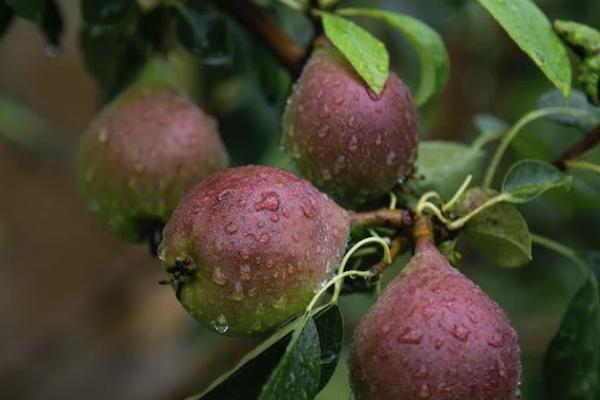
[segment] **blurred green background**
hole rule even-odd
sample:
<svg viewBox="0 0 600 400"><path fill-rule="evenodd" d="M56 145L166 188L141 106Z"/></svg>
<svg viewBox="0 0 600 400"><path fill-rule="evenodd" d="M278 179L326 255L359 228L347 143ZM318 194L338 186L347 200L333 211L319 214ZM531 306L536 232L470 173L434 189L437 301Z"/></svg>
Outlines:
<svg viewBox="0 0 600 400"><path fill-rule="evenodd" d="M238 360L257 341L219 337L194 323L178 304L170 289L156 284L162 278L160 264L151 258L146 248L131 247L109 234L84 208L75 184L72 156L79 135L107 98L85 69L77 40L80 18L76 1L59 1L67 21L63 46L57 58L48 56L43 39L32 25L19 19L0 41L0 308L0 397L8 399L176 399L199 391ZM421 18L441 32L451 57L451 78L443 94L420 110L423 138L468 141L476 137L473 116L487 112L510 122L536 107L539 97L552 86L474 0L396 0L392 1L346 1L347 5L369 5L402 12ZM234 164L263 163L291 167L279 147L280 116L292 82L267 51L243 30L231 22L232 52L226 64L209 65L181 51L175 57L185 75L189 90L196 100L219 119L220 127ZM519 332L524 355L523 399L543 399L540 374L541 359L570 299L583 280L570 261L536 247L533 263L517 270L500 269L466 249L461 269L504 307ZM532 231L555 238L579 250L600 249L600 178L579 174L573 193L547 195L522 208ZM538 122L526 130L510 155L551 159L583 135L579 131ZM388 44L394 70L414 89L418 81L419 66L414 52L398 34L366 21L364 25ZM548 0L535 2L553 19L572 19L600 28L600 3L596 0ZM292 35L305 43L310 37L310 22L283 7L271 4L270 10ZM374 299L368 296L356 295L343 298L347 342L356 323ZM329 386L319 395L318 400L348 399L349 389L344 358ZM389 273L397 272L406 256Z"/></svg>

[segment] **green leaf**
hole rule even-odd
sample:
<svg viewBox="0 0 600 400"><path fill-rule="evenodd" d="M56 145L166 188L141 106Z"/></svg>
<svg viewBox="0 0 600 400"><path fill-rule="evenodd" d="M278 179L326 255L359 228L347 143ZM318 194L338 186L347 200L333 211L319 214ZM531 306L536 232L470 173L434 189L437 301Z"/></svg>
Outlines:
<svg viewBox="0 0 600 400"><path fill-rule="evenodd" d="M193 2L186 2L176 3L176 7L178 11L177 22L177 36L182 45L189 51L195 55L201 57L203 62L208 65L221 65L231 61L231 46L232 46L229 26L226 19L220 14L214 11L203 3Z"/></svg>
<svg viewBox="0 0 600 400"><path fill-rule="evenodd" d="M585 94L578 90L574 90L566 100L557 90L552 90L543 94L538 101L538 108L542 109L550 107L562 107L566 106L587 112L579 116L569 115L550 115L545 119L564 125L577 127L586 133L596 127L600 122L600 107L596 107L590 104L587 99Z"/></svg>
<svg viewBox="0 0 600 400"><path fill-rule="evenodd" d="M481 148L488 143L498 139L510 129L508 123L490 114L479 114L474 117L474 122L475 126L479 132L479 136L473 141L472 146L476 148Z"/></svg>
<svg viewBox="0 0 600 400"><path fill-rule="evenodd" d="M570 188L572 180L572 178L564 174L551 164L536 160L522 160L512 165L504 179L502 189L502 193L509 196L508 201L515 203L522 203L529 202L550 189L562 187Z"/></svg>
<svg viewBox="0 0 600 400"><path fill-rule="evenodd" d="M317 394L320 382L320 367L321 357L318 333L312 317L302 329L295 331L284 355L263 388L258 400L312 400Z"/></svg>
<svg viewBox="0 0 600 400"><path fill-rule="evenodd" d="M222 376L201 394L190 397L189 400L222 400L291 399L312 399L331 377L339 358L343 336L343 326L339 308L333 305L320 312L303 326L303 316L296 320L272 336L243 358L236 367ZM292 343L292 334L295 338Z"/></svg>
<svg viewBox="0 0 600 400"><path fill-rule="evenodd" d="M591 267L595 274L591 274L583 285L572 299L557 333L550 344L545 357L544 368L544 379L548 400L597 400L600 395L600 297L598 281L600 274L600 252L592 252L588 258Z"/></svg>
<svg viewBox="0 0 600 400"><path fill-rule="evenodd" d="M447 82L449 74L449 65L448 54L443 41L439 34L426 24L419 20L409 16L376 9L364 8L348 8L337 10L337 14L351 16L360 16L380 19L399 31L416 50L421 66L421 81L415 96L415 100L418 105L422 105L432 96L440 92Z"/></svg>
<svg viewBox="0 0 600 400"><path fill-rule="evenodd" d="M83 24L97 31L113 30L125 28L130 23L136 20L140 13L140 10L135 0L81 0L81 16Z"/></svg>
<svg viewBox="0 0 600 400"><path fill-rule="evenodd" d="M418 157L416 164L417 172L424 175L425 179L422 181L415 181L414 183L417 188L423 191L430 190L435 190L448 199L454 193L464 180L468 174L473 174L475 183L480 176L483 168L484 154L480 149L474 148L460 143L439 141L424 141L419 144Z"/></svg>
<svg viewBox="0 0 600 400"><path fill-rule="evenodd" d="M491 14L517 44L535 63L558 89L567 97L571 89L572 71L567 52L560 39L554 31L552 25L540 9L530 0L477 0Z"/></svg>
<svg viewBox="0 0 600 400"><path fill-rule="evenodd" d="M532 245L530 233L526 222L515 206L505 203L500 203L482 211L470 220L463 231L469 245L485 257L503 267L519 267L531 261L532 257ZM452 211L459 216L463 216L498 194L491 190L486 191L480 188L472 188L464 195Z"/></svg>
<svg viewBox="0 0 600 400"><path fill-rule="evenodd" d="M64 26L60 10L55 0L6 0L6 4L11 7L14 14L35 23L44 34L49 45L56 47L59 45L60 37L63 31ZM49 51L55 51L51 47Z"/></svg>
<svg viewBox="0 0 600 400"><path fill-rule="evenodd" d="M0 37L5 33L13 19L13 14L12 9L7 6L4 2L0 0Z"/></svg>
<svg viewBox="0 0 600 400"><path fill-rule="evenodd" d="M46 6L47 0L5 0L7 5L11 7L14 13L18 16L29 20L37 23L41 22L42 16L44 12Z"/></svg>
<svg viewBox="0 0 600 400"><path fill-rule="evenodd" d="M316 327L319 333L320 345L321 352L320 365L321 370L320 377L319 390L325 387L333 375L339 361L340 355L342 348L344 332L343 319L339 308L336 304L325 310L315 318Z"/></svg>
<svg viewBox="0 0 600 400"><path fill-rule="evenodd" d="M373 36L368 32L352 22L338 16L327 13L323 13L323 24L326 35L334 45L348 60L360 76L364 79L367 84L376 94L380 94L384 87L389 74L389 55L383 43Z"/></svg>

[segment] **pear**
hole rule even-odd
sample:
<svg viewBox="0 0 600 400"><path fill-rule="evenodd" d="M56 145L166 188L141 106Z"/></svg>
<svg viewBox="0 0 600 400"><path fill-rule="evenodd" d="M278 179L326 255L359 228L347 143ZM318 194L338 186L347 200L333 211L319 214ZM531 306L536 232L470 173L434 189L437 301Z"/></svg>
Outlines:
<svg viewBox="0 0 600 400"><path fill-rule="evenodd" d="M196 319L220 333L235 336L254 335L269 331L303 311L314 295L330 277L344 252L350 227L350 214L307 181L280 169L257 166L245 166L228 169L198 185L180 203L164 230L159 256L184 308Z"/></svg>
<svg viewBox="0 0 600 400"><path fill-rule="evenodd" d="M417 243L415 255L405 269L391 282L377 301L362 319L354 334L350 363L351 382L357 400L511 400L519 398L520 367L520 351L517 335L502 309L474 283L450 265L429 238L420 238Z"/></svg>
<svg viewBox="0 0 600 400"><path fill-rule="evenodd" d="M403 177L410 174L417 154L418 136L418 123L414 103L408 88L394 73L390 74L382 92L378 95L372 91L337 50L329 46L321 46L313 52L290 96L283 118L283 145L294 161L300 172L318 187L330 194L342 205L356 206L370 199L378 197L390 189Z"/></svg>
<svg viewBox="0 0 600 400"><path fill-rule="evenodd" d="M227 152L219 136L216 121L199 108L182 92L166 84L157 82L143 83L132 86L101 110L81 137L77 157L77 172L80 190L87 203L88 208L116 234L131 242L138 242L146 239L157 226L163 226L181 199L196 183L226 167L228 160Z"/></svg>

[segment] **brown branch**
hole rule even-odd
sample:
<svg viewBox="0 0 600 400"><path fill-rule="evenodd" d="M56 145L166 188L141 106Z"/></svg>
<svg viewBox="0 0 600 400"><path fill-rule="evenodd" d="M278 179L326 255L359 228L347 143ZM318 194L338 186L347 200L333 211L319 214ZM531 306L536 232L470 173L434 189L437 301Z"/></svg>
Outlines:
<svg viewBox="0 0 600 400"><path fill-rule="evenodd" d="M593 147L600 142L600 125L593 130L582 138L582 140L566 150L556 159L551 163L561 170L566 170L567 166L567 162L576 158L584 153Z"/></svg>
<svg viewBox="0 0 600 400"><path fill-rule="evenodd" d="M381 276L389 266L393 264L394 260L405 251L408 247L410 241L405 237L401 236L392 240L390 245L390 249L391 263L389 264L382 260L372 266L371 270L375 276Z"/></svg>
<svg viewBox="0 0 600 400"><path fill-rule="evenodd" d="M299 76L306 56L306 49L298 43L280 27L268 13L250 0L212 0L213 4L231 16L247 30L259 39L267 46L282 65L295 77Z"/></svg>
<svg viewBox="0 0 600 400"><path fill-rule="evenodd" d="M363 226L371 226L375 225L382 226L386 226L398 228L402 228L410 226L414 223L410 211L399 209L390 210L392 209L379 209L371 211L354 213L351 218L351 223L352 227Z"/></svg>

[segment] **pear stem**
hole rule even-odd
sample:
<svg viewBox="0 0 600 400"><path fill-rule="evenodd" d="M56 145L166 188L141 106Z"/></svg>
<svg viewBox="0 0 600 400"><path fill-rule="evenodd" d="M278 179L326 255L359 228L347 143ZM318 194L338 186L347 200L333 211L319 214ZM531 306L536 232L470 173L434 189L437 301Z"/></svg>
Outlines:
<svg viewBox="0 0 600 400"><path fill-rule="evenodd" d="M414 240L417 246L422 242L426 241L434 244L434 236L431 221L428 217L421 214L416 216L415 221L412 232Z"/></svg>

